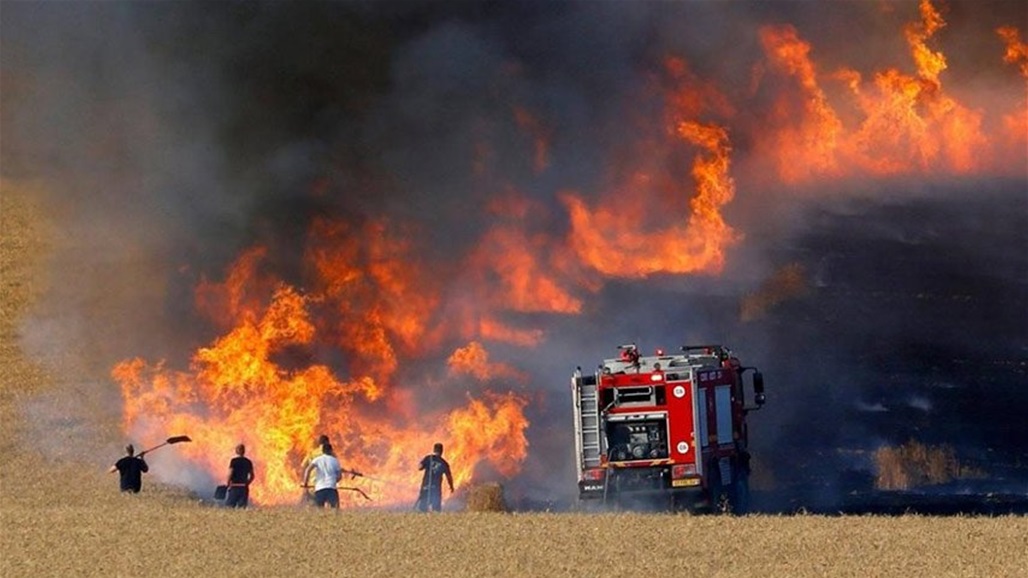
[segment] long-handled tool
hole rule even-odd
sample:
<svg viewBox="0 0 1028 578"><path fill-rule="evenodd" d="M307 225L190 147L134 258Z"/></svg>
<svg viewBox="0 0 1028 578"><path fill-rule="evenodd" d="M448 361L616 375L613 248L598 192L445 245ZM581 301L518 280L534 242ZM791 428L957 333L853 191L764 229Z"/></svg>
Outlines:
<svg viewBox="0 0 1028 578"><path fill-rule="evenodd" d="M359 494L367 500L372 502L372 498L362 490L359 488L354 487L350 487L338 486L337 489L344 491L351 491L355 492Z"/></svg>
<svg viewBox="0 0 1028 578"><path fill-rule="evenodd" d="M389 483L384 480L364 475L363 473L353 470L341 469L342 474L350 475L352 479L358 477L364 478L364 479L372 482L383 483Z"/></svg>
<svg viewBox="0 0 1028 578"><path fill-rule="evenodd" d="M343 491L351 491L355 492L359 494L367 500L372 501L372 498L362 490L359 488L353 487L337 486L336 489ZM312 485L303 485L302 487L305 489L312 489L315 487Z"/></svg>
<svg viewBox="0 0 1028 578"><path fill-rule="evenodd" d="M164 442L158 445L143 451L138 454L138 457L142 457L142 456L166 445L176 444L183 442L190 442L192 441L190 437L185 435L176 436L170 437Z"/></svg>

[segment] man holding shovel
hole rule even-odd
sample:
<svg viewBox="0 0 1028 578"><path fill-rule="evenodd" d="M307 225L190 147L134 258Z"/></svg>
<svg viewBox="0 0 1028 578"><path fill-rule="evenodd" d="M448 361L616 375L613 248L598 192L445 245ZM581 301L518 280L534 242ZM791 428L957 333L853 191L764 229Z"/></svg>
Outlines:
<svg viewBox="0 0 1028 578"><path fill-rule="evenodd" d="M120 487L122 492L138 493L141 489L141 474L148 472L149 468L142 456L167 445L193 441L189 436L181 435L168 438L163 442L136 455L132 443L126 446L126 456L117 461L109 470L110 473L120 472Z"/></svg>
<svg viewBox="0 0 1028 578"><path fill-rule="evenodd" d="M124 492L140 493L141 487L142 473L148 472L149 467L141 455L136 456L134 452L134 445L128 444L125 449L127 455L118 460L109 470L109 473L120 472L120 490Z"/></svg>

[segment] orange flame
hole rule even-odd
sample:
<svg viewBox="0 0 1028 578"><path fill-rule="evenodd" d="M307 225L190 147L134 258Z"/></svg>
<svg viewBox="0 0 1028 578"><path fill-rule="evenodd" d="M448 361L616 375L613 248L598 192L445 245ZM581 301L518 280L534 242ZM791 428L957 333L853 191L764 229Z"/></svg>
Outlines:
<svg viewBox="0 0 1028 578"><path fill-rule="evenodd" d="M254 283L264 249L247 250L228 273L224 286L204 281L197 290L198 302L206 310L220 303L227 309L219 318L236 320L231 330L194 354L190 371L176 371L138 359L122 361L111 372L121 385L124 402L124 428L148 443L171 431L188 433L197 443L182 446L181 455L215 482L222 482L230 449L242 441L258 467L252 495L259 504L295 503L299 496L300 463L318 434L328 433L345 468L372 473L377 481L357 477L346 484L364 489L379 505L391 505L414 499L419 478L415 467L420 457L437 440L455 449L450 455L456 480L467 482L482 463L507 476L517 472L527 452L525 400L513 393L497 394L484 390L482 399L468 398L464 407L428 407L416 386L431 384L427 374L400 388L397 351L426 352L425 336L436 299L406 259L407 247L390 236L384 223L370 223L358 230L336 223L317 221L312 228L308 257L316 276L317 295L306 296L281 281L263 309L253 306L258 300L249 290L267 283ZM473 345L462 358L477 378L520 377L507 365L490 363L484 349L476 350ZM348 355L350 378L342 378L328 365L311 362L314 348L331 342Z"/></svg>
<svg viewBox="0 0 1028 578"><path fill-rule="evenodd" d="M535 255L544 253L550 245L549 239L541 234L529 238L519 227L497 226L487 233L481 241L475 254L472 258L473 266L479 271L490 271L499 283L492 297L511 310L525 312L577 313L581 308L581 301L570 294L551 273L553 267L547 267Z"/></svg>
<svg viewBox="0 0 1028 578"><path fill-rule="evenodd" d="M1014 27L999 27L996 32L1004 42L1006 46L1004 57L1005 62L1018 65L1022 75L1028 78L1028 44L1020 40L1020 35L1018 29Z"/></svg>
<svg viewBox="0 0 1028 578"><path fill-rule="evenodd" d="M357 229L343 223L317 219L312 226L307 259L315 271L317 289L332 312L324 318L332 324L321 328L338 347L349 353L352 372L362 374L369 380L389 380L398 367L397 349L404 348L410 351L420 347L419 341L425 336L428 318L436 307L438 300L432 287L417 268L403 261L409 249L406 243L390 236L384 223L371 222Z"/></svg>
<svg viewBox="0 0 1028 578"><path fill-rule="evenodd" d="M777 160L779 176L785 182L803 181L816 176L836 176L861 172L884 175L941 170L954 173L967 173L982 166L990 144L982 131L982 112L969 108L944 92L940 76L947 66L945 55L928 47L927 42L946 23L929 0L922 0L919 5L921 20L908 25L904 31L918 74L912 78L895 69L888 69L875 74L873 88L866 88L858 72L843 68L830 76L845 83L853 96L861 119L856 127L846 129L817 80L816 68L810 60L810 45L801 40L792 26L766 27L760 31L764 49L773 68L796 79L802 96L800 114L794 116L795 108L785 108L781 99L777 108L780 122L765 138L767 148ZM799 116L800 120L790 123L780 120Z"/></svg>
<svg viewBox="0 0 1028 578"><path fill-rule="evenodd" d="M699 149L694 158L691 171L695 192L688 202L689 214L677 223L662 223L666 211L657 202L664 182L647 172L633 173L629 184L607 197L600 206L591 209L582 198L572 191L559 195L568 211L571 225L569 244L581 261L602 274L611 277L639 278L658 273L718 273L724 265L724 249L740 238L724 221L719 210L734 198L734 182L729 173L731 148L726 130L718 125L699 121L695 117L708 101L712 101L711 108L718 108L721 103L707 85L697 84L692 76L684 73L684 62L680 59L669 59L667 64L670 74L677 85L666 98L670 108L671 135L676 140L666 144L670 148L685 143ZM654 155L671 153L657 149Z"/></svg>
<svg viewBox="0 0 1028 578"><path fill-rule="evenodd" d="M238 257L225 282L220 284L203 278L194 291L197 309L222 328L230 328L239 320L244 313L257 311L261 306L262 299L274 292L274 282L261 278L258 269L267 252L263 247L253 247Z"/></svg>
<svg viewBox="0 0 1028 578"><path fill-rule="evenodd" d="M1003 58L1004 62L1017 65L1022 76L1026 79L1025 86L1019 109L1015 112L1004 116L1004 129L1008 139L1012 144L1012 148L1023 151L1025 143L1028 139L1028 44L1021 40L1019 30L1013 27L1000 27L996 31L1004 43L1006 48Z"/></svg>
<svg viewBox="0 0 1028 578"><path fill-rule="evenodd" d="M501 377L521 377L518 371L506 364L491 362L488 352L482 344L476 341L472 341L467 346L457 349L450 357L447 362L451 371L456 374L465 374L470 375L481 381L487 381Z"/></svg>
<svg viewBox="0 0 1028 578"><path fill-rule="evenodd" d="M818 84L815 69L809 58L810 45L799 38L798 33L791 25L776 27L765 27L760 30L761 41L773 67L787 75L796 77L802 93L801 110L795 111L783 94L772 108L778 130L771 133L768 153L776 158L781 179L788 184L822 175L835 175L838 171L837 153L842 131L842 123L827 101L826 95ZM791 126L787 124L791 118L799 118L798 126Z"/></svg>
<svg viewBox="0 0 1028 578"><path fill-rule="evenodd" d="M493 318L486 317L479 320L477 328L478 333L482 338L490 340L503 342L526 347L534 347L543 341L544 337L544 333L542 330L533 328L527 329L520 329L511 327Z"/></svg>
<svg viewBox="0 0 1028 578"><path fill-rule="evenodd" d="M921 22L911 23L905 28L904 32L912 51L912 55L916 63L919 77L936 87L940 86L939 75L947 66L945 56L940 52L934 52L927 46L926 41L945 25L941 15L932 4L930 0L920 0L919 9L922 18Z"/></svg>
<svg viewBox="0 0 1028 578"><path fill-rule="evenodd" d="M456 463L481 463L490 465L501 474L509 477L520 471L520 465L527 456L528 445L524 438L523 431L528 425L523 414L526 400L511 393L500 395L490 394L483 400L470 399L466 407L455 410L449 414L446 429L452 433L455 442L450 445L449 454ZM474 473L473 468L461 468L454 471L454 484L461 484L471 480Z"/></svg>
<svg viewBox="0 0 1028 578"><path fill-rule="evenodd" d="M905 31L918 72L918 78L910 78L893 69L877 75L875 82L881 96L877 99L865 97L856 92L867 117L850 146L873 172L891 173L914 169L943 169L958 173L967 173L979 165L981 152L987 148L988 142L981 131L981 113L968 108L944 93L938 76L946 67L945 56L928 48L926 43L945 23L929 0L920 0L921 23L909 24Z"/></svg>
<svg viewBox="0 0 1028 578"><path fill-rule="evenodd" d="M465 338L479 338L533 348L544 339L544 331L534 328L517 328L502 320L495 312L504 310L517 313L551 313L574 314L581 310L581 302L569 286L574 284L594 291L596 287L577 275L567 256L567 250L544 231L532 231L547 211L540 203L531 201L512 191L496 198L487 205L488 213L496 222L482 237L463 262L467 281L460 284L474 290L475 298L455 306L461 327L460 335Z"/></svg>

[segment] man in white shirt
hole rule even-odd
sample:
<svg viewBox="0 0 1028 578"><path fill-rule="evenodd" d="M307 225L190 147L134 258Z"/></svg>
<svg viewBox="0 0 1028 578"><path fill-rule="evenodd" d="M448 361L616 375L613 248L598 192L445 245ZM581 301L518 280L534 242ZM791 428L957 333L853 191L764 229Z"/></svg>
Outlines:
<svg viewBox="0 0 1028 578"><path fill-rule="evenodd" d="M316 457L308 464L303 473L302 480L308 480L310 473L314 472L314 502L319 509L328 506L335 509L339 508L339 497L337 487L342 475L342 469L338 459L334 456L334 452L330 443L325 443L322 447L323 454Z"/></svg>

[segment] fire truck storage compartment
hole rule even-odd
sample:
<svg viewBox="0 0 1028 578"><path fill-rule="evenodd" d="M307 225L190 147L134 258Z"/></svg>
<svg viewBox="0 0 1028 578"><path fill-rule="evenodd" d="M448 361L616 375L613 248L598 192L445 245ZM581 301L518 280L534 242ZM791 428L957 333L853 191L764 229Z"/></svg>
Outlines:
<svg viewBox="0 0 1028 578"><path fill-rule="evenodd" d="M602 390L601 407L609 407L658 406L666 404L666 394L665 385L657 386L623 386L615 388L606 388Z"/></svg>
<svg viewBox="0 0 1028 578"><path fill-rule="evenodd" d="M641 460L663 459L668 457L667 418L662 416L643 419L625 420L608 420L606 427L610 461L617 462Z"/></svg>

